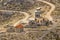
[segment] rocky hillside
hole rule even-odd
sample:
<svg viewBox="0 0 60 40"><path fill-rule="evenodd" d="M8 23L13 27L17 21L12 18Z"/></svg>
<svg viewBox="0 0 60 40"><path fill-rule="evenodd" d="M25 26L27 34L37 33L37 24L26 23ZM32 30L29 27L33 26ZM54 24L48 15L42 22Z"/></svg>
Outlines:
<svg viewBox="0 0 60 40"><path fill-rule="evenodd" d="M55 7L55 11L51 14L54 19L54 22L55 20L58 24L56 28L57 29L54 29L43 38L43 40L60 40L60 7L59 3L60 5L60 0L44 0L54 4L56 8Z"/></svg>
<svg viewBox="0 0 60 40"><path fill-rule="evenodd" d="M33 5L34 7L36 3L36 0L7 0L5 1L6 0L2 1L2 5L0 9L4 9L11 10L16 10L21 11L19 10L24 11L31 9L32 9ZM2 6L3 6L3 7L2 8Z"/></svg>

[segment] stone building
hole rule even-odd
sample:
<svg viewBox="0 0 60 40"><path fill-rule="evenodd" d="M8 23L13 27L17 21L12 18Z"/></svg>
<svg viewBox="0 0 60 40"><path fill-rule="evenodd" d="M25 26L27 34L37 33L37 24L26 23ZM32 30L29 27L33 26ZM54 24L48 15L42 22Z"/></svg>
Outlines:
<svg viewBox="0 0 60 40"><path fill-rule="evenodd" d="M35 14L35 21L39 22L41 17L42 12L41 14L41 8L40 7L36 9Z"/></svg>

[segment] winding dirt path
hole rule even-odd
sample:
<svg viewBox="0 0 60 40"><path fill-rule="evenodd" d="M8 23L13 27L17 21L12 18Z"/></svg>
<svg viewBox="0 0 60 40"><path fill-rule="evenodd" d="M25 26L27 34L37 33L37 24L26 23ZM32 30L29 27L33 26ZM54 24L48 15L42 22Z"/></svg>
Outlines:
<svg viewBox="0 0 60 40"><path fill-rule="evenodd" d="M53 21L53 18L51 16L52 11L56 10L55 9L55 5L52 4L48 2L41 0L36 0L42 2L49 5L50 7L51 5L51 8L49 12L47 12L46 16L45 16L48 20ZM29 14L25 12L17 11L5 10L0 10L0 11L5 12L18 12L23 13L26 17L25 18L20 20L16 23L13 25L15 26L21 22L22 21L26 22L25 21L27 22L28 17L29 19ZM52 28L48 28L49 31L45 32L45 34L41 37L38 39L36 40L39 40L43 38L44 36L45 38L45 35L49 33L50 30L55 28L57 26L55 25L54 24Z"/></svg>
<svg viewBox="0 0 60 40"><path fill-rule="evenodd" d="M48 31L43 34L43 36L36 40L42 40L44 36L45 38L46 34L47 34L53 29L57 27L57 24L54 22L52 17L51 14L55 9L55 5L46 1L41 0L37 0L39 1L47 4L50 6L51 6L51 8L49 12L47 12L46 16L45 16L48 20L53 22L54 24L52 27L47 29Z"/></svg>
<svg viewBox="0 0 60 40"><path fill-rule="evenodd" d="M47 31L39 38L36 40L42 40L44 36L45 37L50 31L53 31L51 30L57 27L57 23L54 22L52 17L51 14L55 9L55 5L51 3L41 0L36 0L42 2L49 5L51 8L46 14L45 16L48 20L53 22L53 23L52 27L47 29L49 31ZM35 16L35 15L34 14L34 16ZM28 33L28 32L27 31L27 33Z"/></svg>
<svg viewBox="0 0 60 40"><path fill-rule="evenodd" d="M47 12L45 17L49 20L52 21L53 21L53 19L51 15L51 14L55 9L55 5L46 1L40 0L36 0L42 2L49 5L50 7L51 5L51 7L50 11Z"/></svg>
<svg viewBox="0 0 60 40"><path fill-rule="evenodd" d="M21 22L22 21L26 22L29 17L29 14L25 12L17 11L5 10L0 10L0 11L5 12L16 12L23 13L25 16L25 18L20 20L14 24L12 25L15 26ZM2 27L0 28L0 32L6 32L6 29ZM5 26L9 24L10 23L3 25Z"/></svg>

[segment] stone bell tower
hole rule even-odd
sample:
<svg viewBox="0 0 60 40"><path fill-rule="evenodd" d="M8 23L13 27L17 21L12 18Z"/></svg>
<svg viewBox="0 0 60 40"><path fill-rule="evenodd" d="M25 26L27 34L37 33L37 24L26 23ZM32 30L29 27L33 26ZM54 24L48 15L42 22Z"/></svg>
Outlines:
<svg viewBox="0 0 60 40"><path fill-rule="evenodd" d="M41 13L41 8L40 7L36 9L35 14L35 21L38 22L40 21Z"/></svg>

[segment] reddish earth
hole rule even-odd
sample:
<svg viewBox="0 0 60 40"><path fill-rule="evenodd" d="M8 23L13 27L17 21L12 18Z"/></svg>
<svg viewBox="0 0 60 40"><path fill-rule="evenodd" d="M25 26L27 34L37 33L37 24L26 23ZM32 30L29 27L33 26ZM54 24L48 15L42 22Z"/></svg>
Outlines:
<svg viewBox="0 0 60 40"><path fill-rule="evenodd" d="M21 24L19 24L15 27L18 28L23 28L23 25Z"/></svg>

